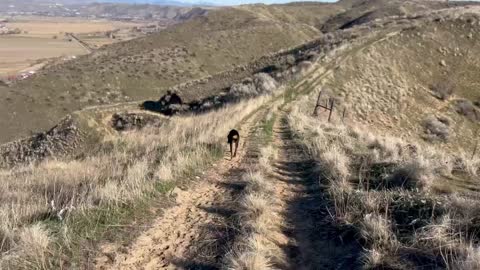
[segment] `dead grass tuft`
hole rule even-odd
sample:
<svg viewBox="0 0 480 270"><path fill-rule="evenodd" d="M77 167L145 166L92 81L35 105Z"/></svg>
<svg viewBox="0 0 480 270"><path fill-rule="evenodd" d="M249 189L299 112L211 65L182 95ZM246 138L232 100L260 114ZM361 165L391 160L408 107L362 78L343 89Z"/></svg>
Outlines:
<svg viewBox="0 0 480 270"><path fill-rule="evenodd" d="M271 160L275 155L272 147L267 146L261 150L260 163L257 170L246 174L243 179L246 183L243 197L240 203L240 210L238 224L240 234L236 243L231 251L227 256L225 261L226 269L243 269L247 270L266 269L277 269L273 266L280 264L285 264L286 259L283 251L279 244L282 242L282 234L281 229L283 225L279 214L278 203L273 196L273 187L269 179L264 176L264 172L271 170L270 165Z"/></svg>
<svg viewBox="0 0 480 270"><path fill-rule="evenodd" d="M425 130L426 135L425 139L432 141L438 140L445 141L449 138L450 132L449 125L450 127L450 121L447 119L443 117L439 117L433 116L431 115L426 118L423 123Z"/></svg>
<svg viewBox="0 0 480 270"><path fill-rule="evenodd" d="M103 143L99 150L92 156L76 160L47 160L36 166L26 166L10 170L0 170L0 177L3 187L0 193L0 248L9 255L0 258L0 265L14 265L20 268L48 268L49 264L60 257L47 254L58 252L66 252L84 239L84 232L92 240L116 218L117 213L167 191L173 187L172 181L184 181L194 178L198 171L223 155L224 138L228 131L270 99L266 96L261 98L232 105L202 115L175 117L158 128L147 127L141 130L119 133ZM48 234L45 226L32 224L41 224L47 221L57 229L55 234ZM103 226L98 226L90 220L101 220ZM58 250L58 244L63 245L64 250Z"/></svg>
<svg viewBox="0 0 480 270"><path fill-rule="evenodd" d="M451 81L445 80L447 81L442 81L437 83L437 84L431 86L431 89L435 97L441 100L447 100L455 91L455 86L453 82Z"/></svg>
<svg viewBox="0 0 480 270"><path fill-rule="evenodd" d="M2 259L0 266L7 269L52 269L49 256L52 255L51 249L52 242L48 232L45 227L39 224L38 224L23 228L18 232L18 238L11 251L6 254Z"/></svg>
<svg viewBox="0 0 480 270"><path fill-rule="evenodd" d="M375 134L350 125L326 123L310 116L311 112L303 104L310 104L305 100L299 100L292 109L288 119L295 135L317 162L322 174L321 183L326 185L333 208L332 214L338 226L353 225L357 230L365 249L363 260L365 269L406 269L406 267L420 267L427 264L449 269L478 269L478 247L480 223L475 214L479 204L477 198L468 200L463 197L443 197L435 193L438 180L459 177L468 181L479 174L479 161L460 151L453 155L435 147L405 141L394 137ZM447 140L450 119L432 116L425 126L429 133L437 139ZM316 98L312 94L311 101Z"/></svg>

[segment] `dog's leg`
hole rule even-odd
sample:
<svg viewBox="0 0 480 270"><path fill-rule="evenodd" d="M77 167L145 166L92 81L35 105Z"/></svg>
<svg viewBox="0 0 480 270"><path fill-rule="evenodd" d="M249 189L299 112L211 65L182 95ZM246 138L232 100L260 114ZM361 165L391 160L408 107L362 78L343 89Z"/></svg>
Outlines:
<svg viewBox="0 0 480 270"><path fill-rule="evenodd" d="M230 147L231 159L233 159L233 151L232 146L233 148L232 142L228 143L230 144Z"/></svg>
<svg viewBox="0 0 480 270"><path fill-rule="evenodd" d="M235 148L234 157L236 157L237 149L238 149L238 145L239 143L237 139L235 142Z"/></svg>

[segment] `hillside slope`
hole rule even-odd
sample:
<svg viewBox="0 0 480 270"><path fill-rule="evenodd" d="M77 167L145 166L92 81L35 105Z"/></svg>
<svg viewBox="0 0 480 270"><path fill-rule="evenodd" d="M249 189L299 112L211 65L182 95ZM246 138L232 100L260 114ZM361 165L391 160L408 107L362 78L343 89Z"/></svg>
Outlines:
<svg viewBox="0 0 480 270"><path fill-rule="evenodd" d="M313 26L340 10L337 6L326 4L301 5L245 6L234 8L223 8L209 12L209 14L175 26L157 34L135 40L112 45L101 49L87 56L48 67L30 80L20 82L8 88L0 86L0 92L4 93L0 102L0 113L5 116L0 119L0 124L5 127L0 133L0 143L25 135L29 132L50 127L66 114L87 106L153 98L158 98L168 87L191 80L211 75L246 63L267 54L298 45L319 35L319 30ZM188 93L187 99L198 98L194 93ZM310 14L307 18L303 14Z"/></svg>
<svg viewBox="0 0 480 270"><path fill-rule="evenodd" d="M383 130L392 131L404 138L421 138L454 150L463 149L467 151L473 151L472 139L477 138L475 132L480 120L479 102L480 98L478 74L479 74L480 34L478 27L480 20L476 7L455 9L451 11L416 19L411 27L395 34L390 38L373 46L342 64L332 76L324 81L324 88L329 88L341 97L356 120Z"/></svg>
<svg viewBox="0 0 480 270"><path fill-rule="evenodd" d="M195 99L198 91L209 96L201 106L206 110L189 109L171 117L139 109L136 102L89 108L75 113L49 132L11 144L13 151L0 146L0 167L0 179L4 185L0 207L0 268L11 269L241 269L245 270L272 269L479 269L480 160L479 153L471 153L478 121L478 71L480 8L472 6L430 10L407 16L379 18L332 32L292 50L271 57L282 59L273 64L267 60L252 63L229 72L239 76L215 77L177 87L189 99ZM231 157L224 138L233 127L241 133L239 156ZM262 15L264 20L280 15L270 10ZM91 138L87 151L79 151L75 144L85 144ZM319 108L318 104L330 106L331 113ZM52 155L63 148L67 155ZM248 13L251 7L240 7Z"/></svg>

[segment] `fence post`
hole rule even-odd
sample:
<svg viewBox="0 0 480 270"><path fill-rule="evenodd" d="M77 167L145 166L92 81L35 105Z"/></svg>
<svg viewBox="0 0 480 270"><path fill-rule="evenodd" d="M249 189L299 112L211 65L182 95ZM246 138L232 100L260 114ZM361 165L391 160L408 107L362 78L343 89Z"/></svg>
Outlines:
<svg viewBox="0 0 480 270"><path fill-rule="evenodd" d="M330 99L331 104L330 109L329 117L328 118L328 122L330 122L331 118L334 108L334 99Z"/></svg>
<svg viewBox="0 0 480 270"><path fill-rule="evenodd" d="M319 107L320 103L322 94L322 91L320 91L318 96L316 104L313 115L316 116L318 116L318 110L320 106Z"/></svg>

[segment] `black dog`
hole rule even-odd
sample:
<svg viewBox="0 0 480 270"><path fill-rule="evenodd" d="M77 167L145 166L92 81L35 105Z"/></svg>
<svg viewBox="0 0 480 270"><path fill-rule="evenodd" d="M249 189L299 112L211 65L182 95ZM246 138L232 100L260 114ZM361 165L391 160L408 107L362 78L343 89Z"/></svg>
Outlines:
<svg viewBox="0 0 480 270"><path fill-rule="evenodd" d="M234 129L230 131L227 137L228 139L228 144L230 145L231 159L236 156L238 146L240 138L240 135L238 131ZM233 153L232 149L233 151L232 146L234 142L235 144L235 150Z"/></svg>

